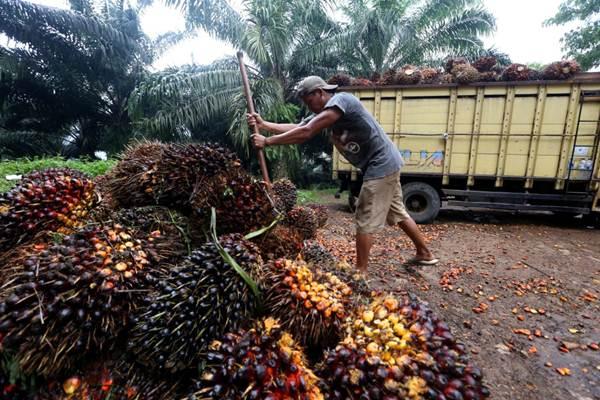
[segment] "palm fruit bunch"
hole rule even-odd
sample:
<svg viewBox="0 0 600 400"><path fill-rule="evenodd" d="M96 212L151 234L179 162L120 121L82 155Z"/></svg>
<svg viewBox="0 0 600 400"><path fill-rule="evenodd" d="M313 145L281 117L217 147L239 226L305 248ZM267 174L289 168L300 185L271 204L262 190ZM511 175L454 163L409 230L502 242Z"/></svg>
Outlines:
<svg viewBox="0 0 600 400"><path fill-rule="evenodd" d="M358 318L348 318L346 334L353 338L358 346L365 349L368 355L379 357L386 365L401 367L404 375L423 378L427 385L423 397L427 399L482 399L489 396L489 391L481 382L481 372L469 362L465 350L465 346L456 342L447 325L432 314L432 312L414 298L406 298L401 302L390 296L377 298L367 307L358 311Z"/></svg>
<svg viewBox="0 0 600 400"><path fill-rule="evenodd" d="M303 239L311 239L315 237L318 226L317 214L311 208L304 206L296 206L288 212L284 221L286 225L293 227L299 232Z"/></svg>
<svg viewBox="0 0 600 400"><path fill-rule="evenodd" d="M269 313L280 320L283 327L297 335L296 339L305 345L318 347L336 343L339 339L342 332L342 324L347 314L347 310L351 300L352 290L336 276L330 273L317 270L312 271L304 261L291 261L284 258L268 264L268 271L265 280L265 307Z"/></svg>
<svg viewBox="0 0 600 400"><path fill-rule="evenodd" d="M271 189L273 196L273 200L275 205L275 209L282 213L286 213L290 211L296 204L297 200L297 189L295 185L290 180L286 178L282 178L277 180L272 183Z"/></svg>
<svg viewBox="0 0 600 400"><path fill-rule="evenodd" d="M421 83L426 84L430 84L435 82L438 78L440 74L439 70L435 68L426 67L421 69Z"/></svg>
<svg viewBox="0 0 600 400"><path fill-rule="evenodd" d="M95 186L96 191L100 199L99 204L94 208L102 207L108 210L114 209L118 208L118 204L112 196L109 190L109 184L112 179L111 172L105 174L96 176L93 181Z"/></svg>
<svg viewBox="0 0 600 400"><path fill-rule="evenodd" d="M449 73L443 73L445 74L441 74L439 78L440 82L440 84L448 84L455 83L455 79L453 74Z"/></svg>
<svg viewBox="0 0 600 400"><path fill-rule="evenodd" d="M252 242L259 248L261 255L264 260L273 260L285 257L294 259L303 250L303 241L302 237L294 227L282 225L278 225L263 234L252 239Z"/></svg>
<svg viewBox="0 0 600 400"><path fill-rule="evenodd" d="M133 230L138 234L150 235L158 230L163 238L169 238L168 244L171 248L161 248L160 253L163 260L160 261L173 263L178 261L181 256L187 255L191 252L191 248L204 243L205 236L200 227L196 225L192 219L185 216L179 212L162 206L145 206L147 207L124 208L97 215L92 211L92 221L102 224L118 224Z"/></svg>
<svg viewBox="0 0 600 400"><path fill-rule="evenodd" d="M142 370L134 364L123 359L116 362L110 361L96 361L86 365L81 372L64 375L68 377L57 381L52 381L39 394L39 400L84 400L99 399L130 400L134 399L157 400L180 397L182 391L179 380L172 376L166 376L159 379Z"/></svg>
<svg viewBox="0 0 600 400"><path fill-rule="evenodd" d="M341 86L350 86L351 82L351 77L346 74L342 73L338 73L338 74L333 75L328 81L329 84Z"/></svg>
<svg viewBox="0 0 600 400"><path fill-rule="evenodd" d="M315 203L310 203L312 204L308 204L305 206L313 210L316 216L317 222L317 227L320 228L324 227L326 225L328 218L328 210L327 206L321 204Z"/></svg>
<svg viewBox="0 0 600 400"><path fill-rule="evenodd" d="M174 372L194 367L210 342L228 330L237 329L255 313L257 300L249 286L232 266L225 261L214 243L209 242L194 250L190 256L157 277L154 289L145 295L139 307L131 313L132 328L129 333L128 348L131 353L136 355L136 361L150 367ZM254 280L260 281L260 266L262 262L254 245L244 240L239 234L220 236L219 243Z"/></svg>
<svg viewBox="0 0 600 400"><path fill-rule="evenodd" d="M530 72L528 67L526 65L522 64L513 63L504 69L502 73L502 80L507 81L524 81L529 80L529 76Z"/></svg>
<svg viewBox="0 0 600 400"><path fill-rule="evenodd" d="M206 225L210 222L211 208L216 208L217 229L221 233L248 233L267 226L275 219L273 203L263 182L256 179L241 169L235 169L230 172L215 176L198 184L191 198L191 203L194 213L202 225Z"/></svg>
<svg viewBox="0 0 600 400"><path fill-rule="evenodd" d="M316 372L321 379L321 385L322 391L328 399L350 400L369 399L375 400L392 399L422 399L427 389L427 384L421 377L405 375L401 367L384 363L379 357L369 355L365 349L358 347L351 338L347 338L334 349L327 352L323 362L318 365Z"/></svg>
<svg viewBox="0 0 600 400"><path fill-rule="evenodd" d="M448 59L447 59L444 65L444 71L447 73L451 73L454 68L458 65L466 64L469 65L469 61L466 58L462 57L452 57Z"/></svg>
<svg viewBox="0 0 600 400"><path fill-rule="evenodd" d="M313 264L317 266L321 269L325 271L331 272L331 270L335 268L335 265L338 261L335 256L320 243L315 240L308 240L304 242L304 246L301 253L302 259L309 264Z"/></svg>
<svg viewBox="0 0 600 400"><path fill-rule="evenodd" d="M468 64L456 64L451 71L451 73L454 77L455 81L460 84L469 84L475 82L479 79L479 73L476 68Z"/></svg>
<svg viewBox="0 0 600 400"><path fill-rule="evenodd" d="M229 150L216 144L164 144L157 142L143 142L143 143L127 148L120 161L111 172L112 178L108 185L110 193L120 206L125 207L151 205L162 205L187 211L190 196L198 182L225 172L240 168L240 160Z"/></svg>
<svg viewBox="0 0 600 400"><path fill-rule="evenodd" d="M213 341L207 356L208 365L197 384L197 391L189 398L196 399L225 399L229 400L254 399L324 400L318 385L318 379L309 367L301 349L295 342L290 334L284 331L279 323L271 317L256 323L254 327L246 331L225 334L220 341Z"/></svg>
<svg viewBox="0 0 600 400"><path fill-rule="evenodd" d="M496 57L492 56L483 56L473 62L472 65L474 67L480 72L485 72L492 71L492 70L497 63L497 61Z"/></svg>
<svg viewBox="0 0 600 400"><path fill-rule="evenodd" d="M103 186L105 195L109 195L115 203L122 207L151 205L156 204L155 195L160 184L159 165L164 153L169 145L155 141L145 141L133 145L129 145L121 155L120 160L111 171L111 174Z"/></svg>
<svg viewBox="0 0 600 400"><path fill-rule="evenodd" d="M396 76L397 72L395 68L390 68L383 73L378 83L384 85L393 85L397 83L396 80Z"/></svg>
<svg viewBox="0 0 600 400"><path fill-rule="evenodd" d="M396 83L403 85L418 84L422 77L421 73L417 67L412 65L404 65L397 73L395 79Z"/></svg>
<svg viewBox="0 0 600 400"><path fill-rule="evenodd" d="M564 60L549 64L543 69L541 73L541 77L546 80L561 80L568 79L572 78L575 74L581 72L581 68L579 64L574 60Z"/></svg>
<svg viewBox="0 0 600 400"><path fill-rule="evenodd" d="M0 333L3 337L3 346L16 352L15 358L23 372L44 375L53 375L70 367L87 353L109 349L123 328L139 294L147 288L153 273L158 270L161 258L160 249L170 246L163 246L161 234L157 231L146 237L133 237L131 232L119 225L84 227L73 234L61 237L56 235L49 240L24 247L6 264L12 266L4 272L0 289Z"/></svg>
<svg viewBox="0 0 600 400"><path fill-rule="evenodd" d="M352 78L351 81L350 85L353 86L373 86L373 82L371 80L364 78Z"/></svg>
<svg viewBox="0 0 600 400"><path fill-rule="evenodd" d="M12 360L4 355L0 355L0 400L23 400L30 399L31 397L27 389L27 382L19 376L14 376L17 374L11 372L12 368L11 364ZM1 342L1 334L0 336L0 344Z"/></svg>
<svg viewBox="0 0 600 400"><path fill-rule="evenodd" d="M499 76L497 72L495 71L484 71L486 72L481 72L480 71L478 80L482 82L492 82L497 81Z"/></svg>
<svg viewBox="0 0 600 400"><path fill-rule="evenodd" d="M351 288L355 297L366 297L370 296L371 290L367 282L367 278L364 274L360 273L348 263L342 260L339 260L334 256L321 244L313 240L306 240L301 255L302 257L313 270L318 270L332 273L338 277ZM361 298L357 298L353 300L359 301Z"/></svg>
<svg viewBox="0 0 600 400"><path fill-rule="evenodd" d="M0 195L0 251L4 251L16 244L32 237L37 233L43 230L55 231L60 230L66 232L81 225L89 210L93 205L95 199L93 181L83 173L65 168L31 172L24 176L18 184L8 192Z"/></svg>

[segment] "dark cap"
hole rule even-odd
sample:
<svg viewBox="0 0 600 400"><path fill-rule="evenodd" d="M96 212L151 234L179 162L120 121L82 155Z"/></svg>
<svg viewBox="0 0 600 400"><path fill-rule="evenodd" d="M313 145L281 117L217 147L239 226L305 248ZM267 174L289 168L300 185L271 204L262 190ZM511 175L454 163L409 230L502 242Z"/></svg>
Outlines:
<svg viewBox="0 0 600 400"><path fill-rule="evenodd" d="M299 97L302 97L312 92L317 89L329 90L333 90L337 89L338 85L327 84L321 77L317 76L308 76L299 83L296 88L296 92Z"/></svg>

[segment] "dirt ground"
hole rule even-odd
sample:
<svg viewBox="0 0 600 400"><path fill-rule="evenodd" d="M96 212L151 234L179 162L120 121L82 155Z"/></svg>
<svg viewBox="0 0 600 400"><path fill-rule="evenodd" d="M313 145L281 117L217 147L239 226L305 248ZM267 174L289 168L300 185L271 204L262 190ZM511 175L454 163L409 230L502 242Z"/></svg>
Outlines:
<svg viewBox="0 0 600 400"><path fill-rule="evenodd" d="M562 221L551 215L521 215L488 211L442 210L435 224L421 226L432 249L442 262L432 267L408 267L405 263L413 254L411 243L399 228L387 228L377 236L372 252L369 275L373 288L400 294L410 292L417 295L450 325L456 338L466 344L473 360L484 372L484 381L492 393L491 399L600 399L600 266L600 230L588 228L576 220ZM330 208L329 222L319 235L319 239L338 256L354 261L353 220L343 200L328 197L323 199Z"/></svg>

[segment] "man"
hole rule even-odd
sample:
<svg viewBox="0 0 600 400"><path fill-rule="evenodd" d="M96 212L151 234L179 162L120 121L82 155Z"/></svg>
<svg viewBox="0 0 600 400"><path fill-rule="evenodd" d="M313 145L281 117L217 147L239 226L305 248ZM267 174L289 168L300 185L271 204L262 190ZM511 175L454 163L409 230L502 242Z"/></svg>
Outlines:
<svg viewBox="0 0 600 400"><path fill-rule="evenodd" d="M433 265L438 262L428 248L418 227L404 207L400 182L400 171L402 164L400 153L378 123L368 112L356 97L347 93L335 93L336 85L329 85L319 76L309 76L300 82L296 92L306 105L315 115L297 124L280 124L264 121L259 114L248 114L248 123L261 129L276 134L268 137L258 134L252 135L254 146L258 148L275 145L296 144L304 143L325 129L332 128L332 141L341 154L354 166L361 169L363 173L363 184L358 199L355 217L357 226L356 233L357 268L362 272L366 272L374 234L383 228L386 222L391 225L398 224L413 242L416 248L416 255L411 262L425 265Z"/></svg>

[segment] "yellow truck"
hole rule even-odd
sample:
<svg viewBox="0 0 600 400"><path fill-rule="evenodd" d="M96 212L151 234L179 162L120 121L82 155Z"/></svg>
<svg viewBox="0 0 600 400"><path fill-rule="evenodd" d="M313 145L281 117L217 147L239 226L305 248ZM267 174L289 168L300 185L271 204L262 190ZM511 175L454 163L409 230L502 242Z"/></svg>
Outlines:
<svg viewBox="0 0 600 400"><path fill-rule="evenodd" d="M459 206L519 210L543 210L568 215L581 214L599 221L600 209L600 73L581 73L566 81L483 82L467 85L445 84L439 85L348 87L339 88L355 95L374 116L399 149L405 161L401 178L406 207L418 223L431 222L437 215L443 201ZM342 190L348 189L351 208L359 192L362 181L361 172L353 167L333 148L333 178L341 180Z"/></svg>

